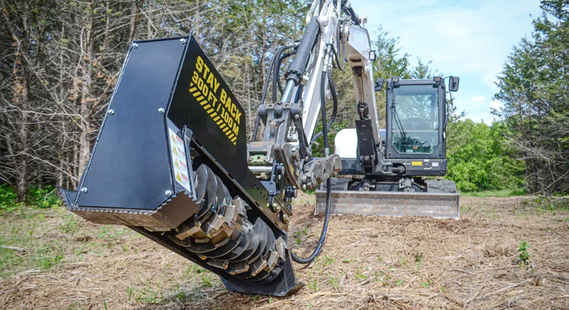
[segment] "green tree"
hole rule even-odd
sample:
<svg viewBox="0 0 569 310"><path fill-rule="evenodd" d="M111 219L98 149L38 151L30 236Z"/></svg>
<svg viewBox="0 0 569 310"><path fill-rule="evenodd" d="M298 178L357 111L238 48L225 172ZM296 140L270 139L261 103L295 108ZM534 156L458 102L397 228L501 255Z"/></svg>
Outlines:
<svg viewBox="0 0 569 310"><path fill-rule="evenodd" d="M498 82L499 91L495 97L504 103L504 107L493 112L504 119L508 130L508 137L519 153L519 157L525 161L526 171L525 176L527 189L531 193L569 193L569 182L566 182L569 172L569 94L567 90L569 83L569 76L567 60L567 51L569 47L569 2L565 0L541 0L542 16L533 21L534 29L531 38L524 38L507 59Z"/></svg>
<svg viewBox="0 0 569 310"><path fill-rule="evenodd" d="M468 120L458 120L449 126L447 145L448 169L447 178L455 181L459 190L464 191L498 190L507 189L520 189L523 185L523 178L524 167L522 163L513 158L511 149L505 135L506 127L503 122L495 122L490 126L467 119Z"/></svg>

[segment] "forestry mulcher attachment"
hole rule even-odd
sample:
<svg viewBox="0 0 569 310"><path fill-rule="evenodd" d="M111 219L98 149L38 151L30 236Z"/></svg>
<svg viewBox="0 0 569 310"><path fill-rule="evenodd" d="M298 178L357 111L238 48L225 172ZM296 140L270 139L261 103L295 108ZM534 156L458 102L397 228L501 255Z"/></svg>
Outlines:
<svg viewBox="0 0 569 310"><path fill-rule="evenodd" d="M446 171L445 146L445 87L443 79L409 81L392 78L387 83L387 137L381 139L374 91L382 89L383 80L373 81L373 53L363 19L359 18L346 0L315 2L309 10L306 32L301 42L279 48L274 57L263 92L252 142L247 143L246 113L193 36L132 42L85 171L75 192L60 189L68 209L94 223L125 225L221 277L224 284L231 291L254 294L287 295L302 287L296 281L291 261L308 264L322 249L332 205L340 213L373 213L374 205L387 203L401 211L409 205L407 196L417 205L423 201L429 207L418 213L454 217L458 215L458 196L453 184L435 180L421 180L419 176L442 176ZM287 246L288 221L292 213L291 204L299 189L316 189L324 181L326 191L317 191L319 210L326 212L322 234L315 250L308 258L297 257ZM343 69L346 59L353 73L357 101L356 130L340 132L336 140L337 154L328 154L327 131L335 116L337 101L330 72L333 65ZM319 158L311 156L311 146L316 137L315 130L319 117L322 122L327 157ZM326 120L326 92L331 93L334 103L332 119ZM283 78L280 74L283 61L293 56ZM450 77L450 90L457 90L458 79ZM272 100L266 102L268 84L272 83ZM350 175L350 179L331 179L337 173ZM255 141L260 127L264 130L261 141Z"/></svg>

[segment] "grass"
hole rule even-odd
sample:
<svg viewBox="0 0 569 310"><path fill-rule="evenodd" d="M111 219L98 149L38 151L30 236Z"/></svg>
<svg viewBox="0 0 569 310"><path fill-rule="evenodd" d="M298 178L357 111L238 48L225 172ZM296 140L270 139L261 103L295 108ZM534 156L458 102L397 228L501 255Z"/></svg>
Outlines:
<svg viewBox="0 0 569 310"><path fill-rule="evenodd" d="M0 212L0 277L5 278L15 274L31 272L39 272L53 268L66 261L66 256L71 261L81 260L80 256L87 253L95 254L102 253L104 247L113 247L116 243L124 251L129 250L127 245L114 242L123 237L130 230L126 227L105 225L93 229L96 236L94 240L88 235L83 235L83 221L77 216L68 212L65 208L59 206L47 208L20 206L17 210L10 212Z"/></svg>
<svg viewBox="0 0 569 310"><path fill-rule="evenodd" d="M507 189L503 190L484 191L476 192L461 192L460 195L462 196L483 197L503 197L522 196L527 195L527 192L523 189Z"/></svg>

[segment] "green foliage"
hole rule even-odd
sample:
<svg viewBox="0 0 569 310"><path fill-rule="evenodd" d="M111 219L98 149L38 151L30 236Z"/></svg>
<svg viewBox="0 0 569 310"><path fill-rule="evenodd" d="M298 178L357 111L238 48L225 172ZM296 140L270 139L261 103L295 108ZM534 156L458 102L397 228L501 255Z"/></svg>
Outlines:
<svg viewBox="0 0 569 310"><path fill-rule="evenodd" d="M28 204L35 207L42 208L50 208L58 206L61 203L56 193L57 190L52 186L47 185L43 189L37 188L33 188L29 190L28 200L29 198Z"/></svg>
<svg viewBox="0 0 569 310"><path fill-rule="evenodd" d="M468 119L449 124L447 131L448 138L447 143L448 171L447 178L455 181L459 190L467 192L491 190L520 189L523 185L524 163L512 157L513 152L505 137L507 129L502 122L496 122L489 126L483 123L476 123Z"/></svg>
<svg viewBox="0 0 569 310"><path fill-rule="evenodd" d="M61 202L56 193L56 189L51 186L46 186L42 189L35 187L28 189L28 200L27 204L30 206L44 209L58 206ZM22 202L18 202L18 198L15 192L14 188L5 183L0 185L0 211L7 211L11 212L24 205Z"/></svg>
<svg viewBox="0 0 569 310"><path fill-rule="evenodd" d="M523 241L520 245L518 249L518 252L520 252L519 256L518 256L521 262L520 264L522 263L527 265L529 262L530 256L527 250L530 246L530 245L525 242L527 241Z"/></svg>
<svg viewBox="0 0 569 310"><path fill-rule="evenodd" d="M17 196L13 188L9 186L6 184L0 184L0 211L13 211L18 207L22 205L22 204L17 202Z"/></svg>

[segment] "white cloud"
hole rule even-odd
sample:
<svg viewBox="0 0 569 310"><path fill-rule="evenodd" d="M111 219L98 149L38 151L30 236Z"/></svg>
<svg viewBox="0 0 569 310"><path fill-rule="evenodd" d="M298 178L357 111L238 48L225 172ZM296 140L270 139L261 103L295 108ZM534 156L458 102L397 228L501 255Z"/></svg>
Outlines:
<svg viewBox="0 0 569 310"><path fill-rule="evenodd" d="M492 89L492 91L497 92L498 90L498 86L496 86L496 84L498 81L498 77L499 73L497 72L495 73L491 73L486 75L483 80L486 85ZM499 72L502 72L502 68L501 67Z"/></svg>
<svg viewBox="0 0 569 310"><path fill-rule="evenodd" d="M485 98L485 96L473 96L472 95L471 100L476 103L480 103L484 102Z"/></svg>
<svg viewBox="0 0 569 310"><path fill-rule="evenodd" d="M494 99L490 101L489 107L492 109L499 109L503 107L503 103L498 100Z"/></svg>

